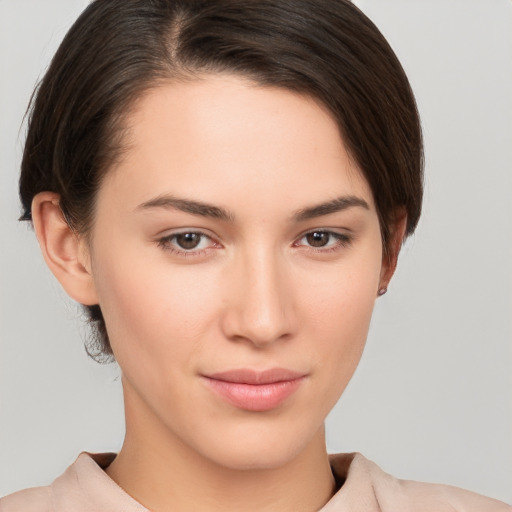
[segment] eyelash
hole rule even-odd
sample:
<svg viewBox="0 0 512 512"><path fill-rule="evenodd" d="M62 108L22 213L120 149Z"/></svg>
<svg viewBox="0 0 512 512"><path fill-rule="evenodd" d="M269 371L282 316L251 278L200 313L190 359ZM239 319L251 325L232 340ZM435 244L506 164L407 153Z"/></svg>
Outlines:
<svg viewBox="0 0 512 512"><path fill-rule="evenodd" d="M313 251L317 253L323 254L335 252L351 245L353 237L348 235L324 229L317 229L306 232L297 239L299 241L305 238L309 235L316 234L326 234L335 239L335 243L330 246L315 247L311 246L307 246L309 251ZM296 242L294 242L294 246L298 246Z"/></svg>
<svg viewBox="0 0 512 512"><path fill-rule="evenodd" d="M198 249L191 249L189 250L177 248L177 246L173 245L173 241L180 235L195 235L209 239L213 242L213 248L219 247L220 245L213 241L212 237L203 232L190 230L191 231L184 231L163 237L158 240L158 246L167 251L173 254L184 257L197 257L205 255L208 250L212 248L212 247L205 248L197 250Z"/></svg>
<svg viewBox="0 0 512 512"><path fill-rule="evenodd" d="M176 233L163 237L157 240L158 246L167 251L178 256L187 257L197 257L204 256L210 249L221 247L218 243L213 240L212 237L203 232L190 230ZM324 254L335 252L351 245L353 241L353 236L323 229L319 229L309 231L299 236L293 244L294 247L304 246L315 253ZM180 249L173 245L173 241L180 235L195 235L209 239L213 242L212 246L198 250L193 248L189 250L184 249ZM327 234L335 239L335 243L330 246L317 247L304 245L297 243L312 234Z"/></svg>

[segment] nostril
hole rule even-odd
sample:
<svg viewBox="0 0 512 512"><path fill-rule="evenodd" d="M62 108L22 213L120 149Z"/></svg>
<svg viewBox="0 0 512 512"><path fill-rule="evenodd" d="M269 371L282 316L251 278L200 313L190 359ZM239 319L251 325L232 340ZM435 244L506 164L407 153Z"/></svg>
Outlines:
<svg viewBox="0 0 512 512"><path fill-rule="evenodd" d="M232 268L226 288L226 304L223 314L223 328L226 335L233 340L245 340L258 347L268 346L278 341L284 341L292 335L295 323L294 309L293 305L295 296L293 285L287 274L287 267L283 266L273 249L259 247L255 250L242 253Z"/></svg>
<svg viewBox="0 0 512 512"><path fill-rule="evenodd" d="M265 301L260 297L256 300L247 293L243 299L237 301L224 311L223 328L226 336L234 340L246 340L256 346L261 347L280 341L284 341L292 335L294 322L291 308L276 297L271 301Z"/></svg>

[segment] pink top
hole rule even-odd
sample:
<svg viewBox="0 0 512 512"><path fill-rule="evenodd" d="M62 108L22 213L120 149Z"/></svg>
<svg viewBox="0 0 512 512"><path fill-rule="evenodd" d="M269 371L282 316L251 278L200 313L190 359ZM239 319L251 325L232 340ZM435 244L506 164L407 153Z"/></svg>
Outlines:
<svg viewBox="0 0 512 512"><path fill-rule="evenodd" d="M381 470L376 465L359 454L339 454L331 457L331 465L338 482L344 482L341 488L319 512L512 512L512 507L501 502L467 491L450 486L422 483L395 479ZM66 471L49 486L23 490L0 499L0 512L150 512L146 508L137 502L113 481L103 470L112 462L116 454L90 454L83 452Z"/></svg>

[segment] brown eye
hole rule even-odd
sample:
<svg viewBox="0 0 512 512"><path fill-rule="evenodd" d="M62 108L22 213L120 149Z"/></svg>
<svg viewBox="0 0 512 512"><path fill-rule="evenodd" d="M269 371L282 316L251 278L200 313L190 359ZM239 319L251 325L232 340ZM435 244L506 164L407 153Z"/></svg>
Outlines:
<svg viewBox="0 0 512 512"><path fill-rule="evenodd" d="M178 256L204 256L212 249L220 248L221 246L208 235L202 232L197 231L184 231L182 232L169 235L157 240L158 246L164 250Z"/></svg>
<svg viewBox="0 0 512 512"><path fill-rule="evenodd" d="M331 237L331 233L325 232L310 232L305 237L308 244L313 247L322 247L326 246L329 242Z"/></svg>
<svg viewBox="0 0 512 512"><path fill-rule="evenodd" d="M202 235L198 233L183 233L175 235L175 241L178 246L183 249L188 250L195 249L201 243Z"/></svg>
<svg viewBox="0 0 512 512"><path fill-rule="evenodd" d="M346 234L336 232L327 230L317 230L304 234L296 243L297 246L302 246L311 248L321 252L333 251L350 246L352 242L352 237Z"/></svg>

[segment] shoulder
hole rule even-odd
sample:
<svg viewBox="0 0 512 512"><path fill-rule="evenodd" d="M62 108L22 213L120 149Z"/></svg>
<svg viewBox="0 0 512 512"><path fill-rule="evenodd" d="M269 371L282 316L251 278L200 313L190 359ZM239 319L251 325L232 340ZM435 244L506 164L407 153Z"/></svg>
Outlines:
<svg viewBox="0 0 512 512"><path fill-rule="evenodd" d="M104 470L116 456L112 453L94 454L83 452L70 467L48 487L38 487L17 492L0 499L0 512L86 512L107 510L111 512L150 512L123 491L107 474Z"/></svg>
<svg viewBox="0 0 512 512"><path fill-rule="evenodd" d="M49 512L53 511L50 487L35 487L16 492L0 499L0 512Z"/></svg>
<svg viewBox="0 0 512 512"><path fill-rule="evenodd" d="M397 480L405 506L410 510L413 505L418 512L484 512L512 512L512 507L500 501L463 489L446 485L426 483L404 480Z"/></svg>
<svg viewBox="0 0 512 512"><path fill-rule="evenodd" d="M341 505L349 507L364 507L361 509L380 512L512 512L512 507L502 502L462 489L446 485L417 482L408 480L397 479L382 470L375 464L359 454L342 454L331 457L331 464L336 475L345 481L340 490L333 500L334 507L325 509L326 511L345 510Z"/></svg>

